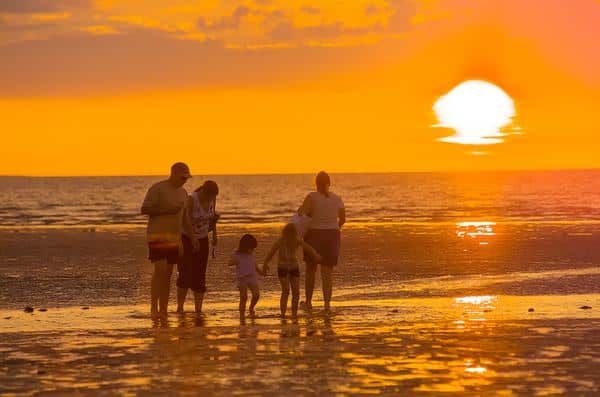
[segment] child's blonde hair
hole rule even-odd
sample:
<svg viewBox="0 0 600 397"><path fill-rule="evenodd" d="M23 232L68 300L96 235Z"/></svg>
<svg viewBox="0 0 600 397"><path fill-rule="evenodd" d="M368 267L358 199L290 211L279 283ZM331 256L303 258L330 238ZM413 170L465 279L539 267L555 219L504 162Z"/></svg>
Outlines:
<svg viewBox="0 0 600 397"><path fill-rule="evenodd" d="M291 250L295 250L298 244L298 240L299 238L296 226L292 222L285 225L282 231L282 242L287 248Z"/></svg>

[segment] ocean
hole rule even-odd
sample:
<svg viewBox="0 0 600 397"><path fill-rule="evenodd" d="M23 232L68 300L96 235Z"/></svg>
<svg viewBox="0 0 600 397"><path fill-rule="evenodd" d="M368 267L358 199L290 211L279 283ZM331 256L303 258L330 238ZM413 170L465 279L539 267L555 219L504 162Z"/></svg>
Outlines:
<svg viewBox="0 0 600 397"><path fill-rule="evenodd" d="M254 255L260 263L281 232L281 223L289 219L313 184L313 175L276 175L195 177L187 186L188 192L210 177L222 187L217 208L222 214L216 258L209 260L203 318L197 319L189 296L184 316L174 313L176 269L172 278L170 314L157 322L148 317L152 267L148 260L143 217L137 214L147 188L161 177L1 178L0 203L0 394L17 395L109 394L196 395L280 395L284 392L302 395L437 395L443 393L471 395L593 395L600 393L600 310L600 171L373 174L333 174L333 188L345 201L349 223L342 229L341 258L333 273L332 311L323 311L319 279L316 286L313 311L302 310L297 322L278 318L280 283L275 273L259 278L260 292L256 318L240 321L234 269L226 264L242 233L254 233L259 243ZM301 264L301 300L304 295L304 268Z"/></svg>
<svg viewBox="0 0 600 397"><path fill-rule="evenodd" d="M411 222L422 223L479 221L510 222L600 221L600 170L576 171L452 173L337 174L332 175L333 183L332 189L341 195L345 201L349 223L378 223ZM121 177L0 177L0 227L57 226L143 225L146 219L139 214L139 207L149 186L165 177L125 176ZM214 179L220 186L218 209L222 214L221 223L257 224L286 221L293 214L306 194L313 189L313 175L219 175L215 176L196 176L185 186L190 192L207 179Z"/></svg>

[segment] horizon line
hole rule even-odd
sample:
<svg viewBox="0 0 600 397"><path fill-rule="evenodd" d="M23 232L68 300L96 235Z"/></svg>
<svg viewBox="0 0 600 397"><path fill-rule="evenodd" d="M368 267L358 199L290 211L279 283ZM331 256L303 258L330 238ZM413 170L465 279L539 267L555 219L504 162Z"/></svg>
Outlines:
<svg viewBox="0 0 600 397"><path fill-rule="evenodd" d="M600 167L594 168L550 168L546 169L540 168L503 169L468 170L464 169L443 171L438 170L391 171L343 171L327 172L333 175L344 175L371 174L375 175L390 174L441 174L464 173L500 173L523 172L558 172L575 171L579 172L592 171L600 171ZM89 177L93 178L106 177L161 177L168 176L168 172L164 174L82 174L38 175L0 174L0 178L82 178ZM192 172L192 176L258 176L313 175L320 171L314 171L312 172L276 172L254 173L206 173L195 175Z"/></svg>

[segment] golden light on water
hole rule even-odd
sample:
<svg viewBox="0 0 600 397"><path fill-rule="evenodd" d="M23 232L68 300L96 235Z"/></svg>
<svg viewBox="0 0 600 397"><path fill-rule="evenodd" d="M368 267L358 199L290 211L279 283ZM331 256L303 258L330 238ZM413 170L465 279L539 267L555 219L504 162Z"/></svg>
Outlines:
<svg viewBox="0 0 600 397"><path fill-rule="evenodd" d="M456 223L456 236L462 239L468 238L476 240L479 242L479 245L489 245L489 239L494 237L496 233L494 229L496 225L496 222L482 221L477 221L475 222L460 222Z"/></svg>
<svg viewBox="0 0 600 397"><path fill-rule="evenodd" d="M440 141L450 143L472 145L482 145L497 144L503 142L501 129L511 124L516 113L512 98L498 86L482 80L469 80L460 84L438 99L434 104L433 109L439 121L434 127L452 128L456 134L439 139Z"/></svg>
<svg viewBox="0 0 600 397"><path fill-rule="evenodd" d="M494 296L486 295L482 296L473 296L461 297L454 299L458 303L466 304L481 305L489 305L495 298Z"/></svg>
<svg viewBox="0 0 600 397"><path fill-rule="evenodd" d="M488 313L495 309L495 302L497 298L496 296L486 295L481 295L479 296L470 296L458 297L454 299L455 305L463 311L463 320L466 320L470 322L484 322L488 320ZM458 328L463 328L465 325L457 324Z"/></svg>
<svg viewBox="0 0 600 397"><path fill-rule="evenodd" d="M466 369L465 367L465 372L479 374L485 373L487 370L486 368L482 367L467 367Z"/></svg>

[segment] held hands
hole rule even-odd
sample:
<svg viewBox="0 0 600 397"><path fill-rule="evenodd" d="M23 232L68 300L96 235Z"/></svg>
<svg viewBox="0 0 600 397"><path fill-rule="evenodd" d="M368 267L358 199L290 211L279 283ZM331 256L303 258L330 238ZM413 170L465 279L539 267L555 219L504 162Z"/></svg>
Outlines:
<svg viewBox="0 0 600 397"><path fill-rule="evenodd" d="M269 271L269 268L267 263L264 263L262 269L261 275L264 276L266 276Z"/></svg>

